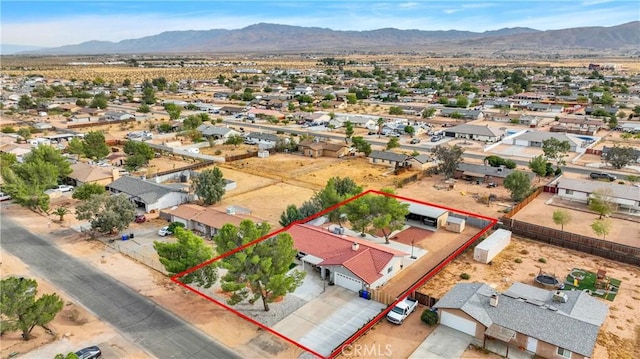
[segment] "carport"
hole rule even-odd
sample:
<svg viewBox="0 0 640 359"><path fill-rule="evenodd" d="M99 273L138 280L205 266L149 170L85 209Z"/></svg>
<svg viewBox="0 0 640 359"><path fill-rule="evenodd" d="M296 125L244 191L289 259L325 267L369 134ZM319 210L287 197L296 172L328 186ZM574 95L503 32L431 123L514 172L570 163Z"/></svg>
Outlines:
<svg viewBox="0 0 640 359"><path fill-rule="evenodd" d="M448 211L440 208L425 205L412 202L408 202L404 201L404 202L409 204L409 213L406 217L407 220L416 221L425 226L437 229L441 227L446 225L446 221L448 216Z"/></svg>

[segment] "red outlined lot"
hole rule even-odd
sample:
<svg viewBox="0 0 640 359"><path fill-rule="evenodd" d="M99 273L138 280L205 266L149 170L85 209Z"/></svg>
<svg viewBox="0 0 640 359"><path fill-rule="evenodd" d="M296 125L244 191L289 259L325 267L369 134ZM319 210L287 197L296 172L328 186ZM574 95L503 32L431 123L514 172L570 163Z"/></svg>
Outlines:
<svg viewBox="0 0 640 359"><path fill-rule="evenodd" d="M320 358L333 358L339 355L344 349L352 344L390 311L395 304L403 300L437 273L497 223L497 219L492 218L481 215L426 202L373 190L369 190L303 220L294 222L288 226L244 245L176 275L170 278L173 282L226 309L246 320L282 339ZM338 346L327 356L320 354L316 351L280 333L268 326L253 319L224 303L180 281L181 277L198 269L242 250L261 241L288 230L292 225L305 223L322 216L366 194L373 194L390 196L401 200L443 209L454 213L486 220L489 224L481 229L467 241L443 260L409 288L395 302Z"/></svg>

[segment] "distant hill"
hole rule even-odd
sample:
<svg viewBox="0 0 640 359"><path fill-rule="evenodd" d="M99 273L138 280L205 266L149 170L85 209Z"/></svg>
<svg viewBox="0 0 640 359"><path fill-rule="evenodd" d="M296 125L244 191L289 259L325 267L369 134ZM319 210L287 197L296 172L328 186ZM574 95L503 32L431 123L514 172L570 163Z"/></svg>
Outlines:
<svg viewBox="0 0 640 359"><path fill-rule="evenodd" d="M480 33L454 30L440 31L402 30L389 28L366 31L337 31L325 28L293 26L261 23L236 30L171 31L136 39L123 40L118 42L92 41L74 45L28 51L29 54L54 54L58 55L95 54L173 53L302 52L406 51L411 52L427 52L436 48L444 48L454 51L464 51L469 48L480 48L496 51L515 49L566 48L597 49L636 49L640 41L640 21L612 27L588 27L546 31L541 31L529 28L508 28Z"/></svg>
<svg viewBox="0 0 640 359"><path fill-rule="evenodd" d="M44 49L42 47L34 46L18 45L10 44L0 44L0 55L11 55L27 51L42 50Z"/></svg>

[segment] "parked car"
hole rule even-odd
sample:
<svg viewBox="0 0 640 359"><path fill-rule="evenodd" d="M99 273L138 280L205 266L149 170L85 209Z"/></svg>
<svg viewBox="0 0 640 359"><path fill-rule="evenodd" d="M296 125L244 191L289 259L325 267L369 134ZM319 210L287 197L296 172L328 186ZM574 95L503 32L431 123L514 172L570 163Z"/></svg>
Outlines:
<svg viewBox="0 0 640 359"><path fill-rule="evenodd" d="M487 185L487 188L493 188L497 187L497 184L493 182L489 182Z"/></svg>
<svg viewBox="0 0 640 359"><path fill-rule="evenodd" d="M146 221L146 216L143 214L136 214L135 219L135 223L142 223Z"/></svg>
<svg viewBox="0 0 640 359"><path fill-rule="evenodd" d="M189 148L187 151L187 152L195 154L199 154L200 153L199 148Z"/></svg>
<svg viewBox="0 0 640 359"><path fill-rule="evenodd" d="M68 192L73 191L74 187L70 185L59 185L57 188L58 191L63 192Z"/></svg>
<svg viewBox="0 0 640 359"><path fill-rule="evenodd" d="M166 226L159 229L158 234L160 236L168 236L173 234L173 232L169 230L169 226Z"/></svg>
<svg viewBox="0 0 640 359"><path fill-rule="evenodd" d="M434 137L431 137L430 141L433 142L437 142L441 140L441 137L437 136L432 136Z"/></svg>
<svg viewBox="0 0 640 359"><path fill-rule="evenodd" d="M590 178L598 180L603 179L605 179L610 181L614 181L618 178L615 176L607 173L601 172L594 172L590 173Z"/></svg>
<svg viewBox="0 0 640 359"><path fill-rule="evenodd" d="M0 192L0 201L4 201L9 200L12 198L11 196L3 192Z"/></svg>
<svg viewBox="0 0 640 359"><path fill-rule="evenodd" d="M421 142L422 141L418 138L413 138L412 140L411 138L410 144L417 144Z"/></svg>
<svg viewBox="0 0 640 359"><path fill-rule="evenodd" d="M75 354L78 358L79 359L92 359L99 358L101 355L101 351L99 347L95 346L89 346L91 347L87 347L75 352Z"/></svg>
<svg viewBox="0 0 640 359"><path fill-rule="evenodd" d="M400 302L388 313L386 317L389 322L400 325L412 312L416 310L418 303L416 299L407 298Z"/></svg>

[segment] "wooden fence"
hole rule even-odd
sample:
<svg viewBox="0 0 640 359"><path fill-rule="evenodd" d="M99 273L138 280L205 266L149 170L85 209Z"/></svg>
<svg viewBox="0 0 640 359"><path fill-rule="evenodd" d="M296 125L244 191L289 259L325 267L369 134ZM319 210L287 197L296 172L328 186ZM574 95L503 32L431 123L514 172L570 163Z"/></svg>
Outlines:
<svg viewBox="0 0 640 359"><path fill-rule="evenodd" d="M194 170L202 168L213 165L217 162L214 161L204 161L182 167L174 169L159 172L153 175L156 176L161 176L173 173L180 172L187 170Z"/></svg>
<svg viewBox="0 0 640 359"><path fill-rule="evenodd" d="M430 295L416 291L416 292L413 293L413 297L421 304L426 306L430 308L438 301L438 298L431 297Z"/></svg>
<svg viewBox="0 0 640 359"><path fill-rule="evenodd" d="M373 289L369 290L370 296L371 294L371 299L386 305L390 305L395 302L397 298L385 292L383 288L378 288L380 289Z"/></svg>
<svg viewBox="0 0 640 359"><path fill-rule="evenodd" d="M625 245L568 232L516 220L505 216L501 220L501 225L512 232L513 234L541 242L557 246L564 248L571 249L613 260L638 266L640 266L640 248Z"/></svg>
<svg viewBox="0 0 640 359"><path fill-rule="evenodd" d="M514 206L513 207L510 211L503 216L503 218L511 218L523 208L532 201L540 195L543 191L543 187L538 187L535 191L522 201Z"/></svg>

